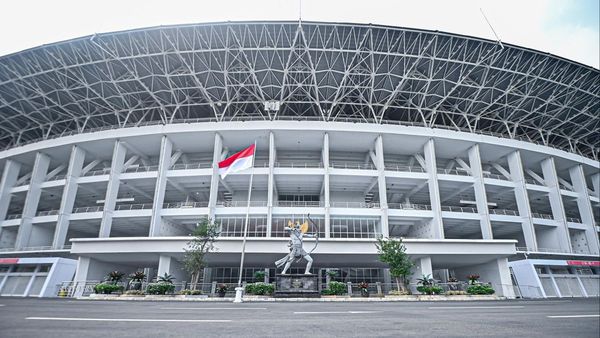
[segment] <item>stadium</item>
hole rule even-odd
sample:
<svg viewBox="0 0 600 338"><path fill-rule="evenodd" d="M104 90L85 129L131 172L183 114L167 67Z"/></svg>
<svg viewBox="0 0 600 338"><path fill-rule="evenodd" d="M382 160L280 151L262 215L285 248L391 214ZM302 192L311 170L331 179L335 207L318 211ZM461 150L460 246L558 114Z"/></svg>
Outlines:
<svg viewBox="0 0 600 338"><path fill-rule="evenodd" d="M600 179L599 147L600 73L597 69L542 52L489 40L435 31L361 24L308 22L225 22L158 27L94 35L42 46L0 57L0 295L52 297L67 284L74 295L84 295L110 271L145 271L150 280L167 272L182 284L190 279L181 266L189 235L202 217L218 221L222 231L204 274L204 284L237 282L250 172L254 172L244 275L246 282L260 269L271 282L276 272L273 263L287 253L288 234L283 229L289 220L304 221L309 213L316 222L309 231L319 234L319 242L305 241L314 259L313 271L324 282L329 269L337 271L339 281L379 283L389 290L390 272L377 260L376 237L402 238L415 267L413 280L426 273L443 283L477 274L503 297L598 297L600 272L598 234ZM217 162L256 142L255 168L219 179Z"/></svg>

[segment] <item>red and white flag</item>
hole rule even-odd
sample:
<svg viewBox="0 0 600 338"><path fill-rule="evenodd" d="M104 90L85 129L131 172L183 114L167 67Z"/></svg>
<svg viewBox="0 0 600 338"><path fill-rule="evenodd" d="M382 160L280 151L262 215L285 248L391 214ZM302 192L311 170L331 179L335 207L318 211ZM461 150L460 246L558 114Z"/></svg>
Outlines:
<svg viewBox="0 0 600 338"><path fill-rule="evenodd" d="M245 149L233 155L218 163L219 173L223 180L228 174L241 171L252 167L255 150L255 144L253 144Z"/></svg>

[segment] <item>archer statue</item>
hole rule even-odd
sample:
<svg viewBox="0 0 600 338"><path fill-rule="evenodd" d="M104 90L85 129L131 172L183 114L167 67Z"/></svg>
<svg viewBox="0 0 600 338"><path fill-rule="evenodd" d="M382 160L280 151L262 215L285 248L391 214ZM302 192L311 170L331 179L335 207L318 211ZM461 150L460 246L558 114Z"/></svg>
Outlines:
<svg viewBox="0 0 600 338"><path fill-rule="evenodd" d="M295 225L292 221L288 221L288 226L283 228L290 232L290 240L288 245L290 248L290 253L276 262L275 263L278 269L285 264L282 274L286 274L293 261L299 262L303 257L307 262L305 274L311 274L310 271L313 261L310 255L318 245L318 232L311 234L307 234L308 228L308 222L304 222L301 226L297 221ZM303 247L303 237L316 238L315 245L310 252L306 252ZM308 220L318 229L313 221L308 216Z"/></svg>

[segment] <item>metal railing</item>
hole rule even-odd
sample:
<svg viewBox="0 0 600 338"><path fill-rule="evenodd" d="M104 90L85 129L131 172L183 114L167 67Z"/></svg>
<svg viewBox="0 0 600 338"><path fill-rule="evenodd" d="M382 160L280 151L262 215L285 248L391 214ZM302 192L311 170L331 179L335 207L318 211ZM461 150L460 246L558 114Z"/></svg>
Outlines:
<svg viewBox="0 0 600 338"><path fill-rule="evenodd" d="M80 207L74 208L72 213L81 213L96 212L100 212L104 210L104 207L102 206L90 206L86 207Z"/></svg>
<svg viewBox="0 0 600 338"><path fill-rule="evenodd" d="M157 171L158 169L158 165L155 165L151 166L135 166L129 167L123 170L122 173L127 173L146 172Z"/></svg>
<svg viewBox="0 0 600 338"><path fill-rule="evenodd" d="M60 175L56 175L46 180L47 181L55 181L59 180L64 179L66 178L66 174L58 174Z"/></svg>
<svg viewBox="0 0 600 338"><path fill-rule="evenodd" d="M539 182L533 179L526 178L525 181L526 183L536 185L542 186L544 185Z"/></svg>
<svg viewBox="0 0 600 338"><path fill-rule="evenodd" d="M414 204L406 203L388 203L388 208L390 209L411 210L431 210L431 205Z"/></svg>
<svg viewBox="0 0 600 338"><path fill-rule="evenodd" d="M369 203L361 202L331 202L331 207L338 208L380 208L380 206L379 202L373 202Z"/></svg>
<svg viewBox="0 0 600 338"><path fill-rule="evenodd" d="M209 202L207 201L204 201L200 202L184 202L164 203L163 205L163 209L185 208L204 208L208 207Z"/></svg>
<svg viewBox="0 0 600 338"><path fill-rule="evenodd" d="M6 220L18 219L22 218L22 214L9 214L11 215L7 215Z"/></svg>
<svg viewBox="0 0 600 338"><path fill-rule="evenodd" d="M399 165L391 164L385 164L384 166L385 170L395 171L404 172L412 172L425 173L426 171L422 167L410 166Z"/></svg>
<svg viewBox="0 0 600 338"><path fill-rule="evenodd" d="M580 218L572 217L567 217L567 222L579 223L583 223L582 222Z"/></svg>
<svg viewBox="0 0 600 338"><path fill-rule="evenodd" d="M501 209L489 209L489 213L491 214L500 215L504 215L519 216L519 215L518 211L513 210Z"/></svg>
<svg viewBox="0 0 600 338"><path fill-rule="evenodd" d="M203 169L212 168L212 162L200 162L196 163L180 164L175 164L170 167L169 170L177 170L198 169Z"/></svg>
<svg viewBox="0 0 600 338"><path fill-rule="evenodd" d="M11 248L0 248L0 252L24 251L38 251L59 250L70 250L72 246L70 245L63 245L63 246L56 248L55 248L51 246L38 246L24 247L20 249L17 249L13 247Z"/></svg>
<svg viewBox="0 0 600 338"><path fill-rule="evenodd" d="M534 212L531 214L532 218L536 218L552 220L554 219L552 215L547 214L543 214Z"/></svg>
<svg viewBox="0 0 600 338"><path fill-rule="evenodd" d="M276 204L279 207L322 207L324 206L324 202L320 201L277 201Z"/></svg>
<svg viewBox="0 0 600 338"><path fill-rule="evenodd" d="M490 173L483 173L482 177L489 178L501 180L510 181L510 179L502 175Z"/></svg>
<svg viewBox="0 0 600 338"><path fill-rule="evenodd" d="M102 175L106 175L110 174L110 168L106 168L98 170L93 170L89 171L84 174L80 175L83 176L93 176Z"/></svg>
<svg viewBox="0 0 600 338"><path fill-rule="evenodd" d="M216 206L225 207L244 207L248 206L248 202L246 201L218 201ZM250 201L250 207L266 207L267 205L267 201Z"/></svg>
<svg viewBox="0 0 600 338"><path fill-rule="evenodd" d="M343 162L334 161L330 162L329 166L335 168L351 169L370 170L376 170L375 166L371 164L367 164L354 162Z"/></svg>
<svg viewBox="0 0 600 338"><path fill-rule="evenodd" d="M142 204L131 204L117 205L115 206L115 210L137 210L152 209L153 205L152 203L144 203Z"/></svg>
<svg viewBox="0 0 600 338"><path fill-rule="evenodd" d="M54 215L58 215L59 211L60 210L48 210L46 211L38 211L36 214L36 216L45 216Z"/></svg>
<svg viewBox="0 0 600 338"><path fill-rule="evenodd" d="M437 173L440 174L456 175L465 176L470 176L470 174L468 171L464 170L451 169L437 168Z"/></svg>
<svg viewBox="0 0 600 338"><path fill-rule="evenodd" d="M444 211L456 212L471 213L477 213L477 209L473 207L467 207L447 206L441 206L441 210Z"/></svg>
<svg viewBox="0 0 600 338"><path fill-rule="evenodd" d="M276 167L297 168L323 168L323 163L317 162L304 162L282 161L278 161L274 163L275 168Z"/></svg>

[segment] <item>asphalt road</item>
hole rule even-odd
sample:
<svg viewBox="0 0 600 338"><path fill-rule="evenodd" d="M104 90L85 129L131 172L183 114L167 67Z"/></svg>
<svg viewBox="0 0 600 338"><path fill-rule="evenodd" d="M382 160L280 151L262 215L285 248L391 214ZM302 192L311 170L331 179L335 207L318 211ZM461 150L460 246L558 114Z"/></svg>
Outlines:
<svg viewBox="0 0 600 338"><path fill-rule="evenodd" d="M529 301L443 302L383 302L323 303L259 302L236 304L225 302L193 302L89 301L53 299L0 298L0 338L33 337L214 337L390 337L411 336L434 337L545 337L599 337L600 327L600 299L565 299Z"/></svg>

